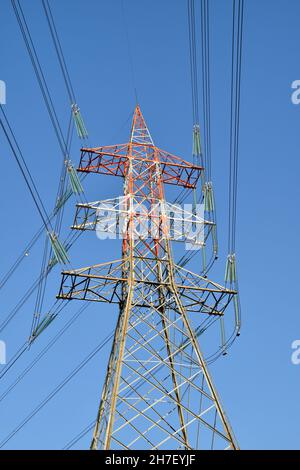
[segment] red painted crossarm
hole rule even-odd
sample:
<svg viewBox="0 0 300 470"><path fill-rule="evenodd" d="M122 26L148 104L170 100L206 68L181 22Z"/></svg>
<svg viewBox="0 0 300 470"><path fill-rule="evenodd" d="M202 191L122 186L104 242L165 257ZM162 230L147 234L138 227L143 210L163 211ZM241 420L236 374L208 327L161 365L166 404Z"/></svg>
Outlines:
<svg viewBox="0 0 300 470"><path fill-rule="evenodd" d="M131 158L137 161L142 161L146 164L153 165L153 156L155 153L159 160L163 182L167 184L171 184L191 188L195 187L203 169L201 166L194 165L180 158L163 151L152 145L136 144L129 143L95 148L82 148L81 158L78 172L95 173L124 177L126 173L127 162Z"/></svg>

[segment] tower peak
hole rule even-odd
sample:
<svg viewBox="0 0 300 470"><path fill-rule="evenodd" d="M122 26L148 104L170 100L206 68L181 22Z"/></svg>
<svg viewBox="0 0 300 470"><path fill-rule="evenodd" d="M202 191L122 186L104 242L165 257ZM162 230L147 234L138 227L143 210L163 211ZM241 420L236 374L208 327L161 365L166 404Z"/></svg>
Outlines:
<svg viewBox="0 0 300 470"><path fill-rule="evenodd" d="M147 126L139 105L137 104L134 111L132 124L130 142L133 143L149 145L154 145L153 141Z"/></svg>

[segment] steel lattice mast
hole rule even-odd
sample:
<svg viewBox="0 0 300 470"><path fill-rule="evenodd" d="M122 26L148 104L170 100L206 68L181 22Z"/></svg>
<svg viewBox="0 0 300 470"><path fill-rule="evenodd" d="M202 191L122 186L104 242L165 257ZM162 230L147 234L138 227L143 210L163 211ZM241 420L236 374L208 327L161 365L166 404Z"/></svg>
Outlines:
<svg viewBox="0 0 300 470"><path fill-rule="evenodd" d="M121 259L76 270L63 272L63 278L58 298L77 299L115 303L119 305L119 315L91 445L91 449L223 449L237 449L237 443L219 400L198 342L198 335L189 317L218 319L224 316L225 309L236 293L189 271L174 263L170 243L176 236L170 233L168 205L164 195L164 184L173 184L189 188L195 187L203 168L185 161L157 148L153 142L139 107L135 109L129 144L83 149L78 171L118 176L124 177L124 198L87 204L78 204L73 228L81 230L95 230L102 216L107 233L111 230L110 217L100 215L99 209L103 207L111 211L118 223L125 220L123 227L122 255ZM147 236L141 236L136 227L147 226ZM155 230L148 233L149 219ZM205 221L206 230L210 230L210 223ZM193 237L187 233L186 238Z"/></svg>

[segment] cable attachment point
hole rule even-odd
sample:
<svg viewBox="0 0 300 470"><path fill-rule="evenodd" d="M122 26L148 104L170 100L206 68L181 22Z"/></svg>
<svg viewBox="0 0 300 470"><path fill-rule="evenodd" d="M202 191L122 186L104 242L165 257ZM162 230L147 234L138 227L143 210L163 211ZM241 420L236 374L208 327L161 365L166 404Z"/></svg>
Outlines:
<svg viewBox="0 0 300 470"><path fill-rule="evenodd" d="M56 318L57 314L51 313L47 313L43 318L41 321L33 331L28 341L30 345L50 324Z"/></svg>
<svg viewBox="0 0 300 470"><path fill-rule="evenodd" d="M71 161L72 160L68 160L66 164L69 177L70 185L74 194L80 194L84 192L84 190L81 183L76 171Z"/></svg>
<svg viewBox="0 0 300 470"><path fill-rule="evenodd" d="M237 279L236 274L236 265L235 254L229 254L227 257L225 272L225 282L229 282L230 284L235 283Z"/></svg>
<svg viewBox="0 0 300 470"><path fill-rule="evenodd" d="M57 234L54 232L50 233L48 233L52 248L54 256L57 262L63 264L67 264L69 261L66 248L63 245L59 240Z"/></svg>
<svg viewBox="0 0 300 470"><path fill-rule="evenodd" d="M201 154L202 154L200 138L200 128L199 124L195 124L193 127L193 155L199 159Z"/></svg>
<svg viewBox="0 0 300 470"><path fill-rule="evenodd" d="M80 111L80 109L77 104L75 104L75 103L71 105L71 107L74 119L77 131L78 137L84 139L88 137L88 133L86 128L82 117Z"/></svg>
<svg viewBox="0 0 300 470"><path fill-rule="evenodd" d="M203 187L204 203L204 210L208 212L213 212L215 208L214 200L214 196L212 183L211 181L209 182L205 182Z"/></svg>

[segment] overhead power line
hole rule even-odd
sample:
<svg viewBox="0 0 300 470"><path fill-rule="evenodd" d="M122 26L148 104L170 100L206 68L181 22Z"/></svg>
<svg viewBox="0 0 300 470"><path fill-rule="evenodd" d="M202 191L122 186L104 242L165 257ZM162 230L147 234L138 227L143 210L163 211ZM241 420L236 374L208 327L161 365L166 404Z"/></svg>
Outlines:
<svg viewBox="0 0 300 470"><path fill-rule="evenodd" d="M56 53L61 70L69 99L75 124L77 129L78 136L83 139L87 139L88 135L80 110L79 106L77 104L74 88L72 84L70 76L61 44L53 15L48 0L42 0L42 3L52 39Z"/></svg>
<svg viewBox="0 0 300 470"><path fill-rule="evenodd" d="M197 197L197 188L193 190L194 207L196 211L196 204L203 203L209 219L214 225L210 235L211 243L212 247L210 257L207 256L207 249L205 244L201 249L202 267L202 275L206 275L213 265L218 255L218 248L216 218L216 207L211 176L211 153L210 108L211 96L210 85L210 30L209 7L207 0L200 0L199 24L201 33L199 41L197 35L197 9L194 0L187 0L189 43L189 51L192 105L193 129L193 162L204 167L200 177L201 191ZM202 102L201 113L199 110L199 104L200 100L198 86L198 41L201 45L201 74L202 78L201 89ZM197 252L189 252L184 254L180 260L180 265L187 265L195 256ZM200 121L202 121L204 144L202 148L201 138ZM183 195L178 202L182 203L187 195Z"/></svg>
<svg viewBox="0 0 300 470"><path fill-rule="evenodd" d="M113 337L115 335L111 332L106 338L99 343L96 348L93 349L72 371L50 392L26 417L17 425L15 429L4 438L0 443L0 448L2 448L35 416L66 386L106 345Z"/></svg>
<svg viewBox="0 0 300 470"><path fill-rule="evenodd" d="M52 230L52 228L50 220L40 195L31 173L15 137L15 136L5 113L2 105L0 105L1 112L4 120L0 118L0 124L5 135L11 150L27 186L36 207L40 216L45 227L48 232Z"/></svg>
<svg viewBox="0 0 300 470"><path fill-rule="evenodd" d="M243 39L244 7L244 0L233 0L232 9L232 39L231 62L231 93L230 116L230 140L229 157L230 161L229 170L229 185L228 236L228 253L225 271L225 282L239 292L236 259L236 230L237 208L238 178L239 145L240 123L240 108L241 86L242 59ZM237 295L234 302L236 331L238 336L241 326L241 319L239 294Z"/></svg>
<svg viewBox="0 0 300 470"><path fill-rule="evenodd" d="M211 108L210 69L210 30L209 7L209 0L201 0L201 45L202 67L202 101L203 111L205 151L206 180L211 182Z"/></svg>
<svg viewBox="0 0 300 470"><path fill-rule="evenodd" d="M12 6L25 44L42 94L51 121L62 153L65 157L67 150L67 145L53 102L45 77L31 34L22 8L20 4L19 0L11 0Z"/></svg>
<svg viewBox="0 0 300 470"><path fill-rule="evenodd" d="M43 7L46 17L50 32L56 52L63 76L69 98L71 104L76 103L76 98L74 90L64 55L61 44L58 34L53 15L48 0L42 0Z"/></svg>
<svg viewBox="0 0 300 470"><path fill-rule="evenodd" d="M23 379L34 367L47 353L57 342L63 335L75 322L87 308L90 304L86 304L79 309L67 322L57 333L26 367L22 370L8 387L6 390L1 393L0 398L1 403ZM67 305L67 304L63 304L58 312L59 314ZM17 352L16 358L19 357L20 351L24 349L20 349L19 354ZM14 363L17 361L15 359ZM27 342L26 347L27 349Z"/></svg>
<svg viewBox="0 0 300 470"><path fill-rule="evenodd" d="M244 0L233 0L232 31L231 72L231 102L230 125L230 159L229 182L229 213L228 236L228 253L232 254L235 252L236 232L237 199L238 179L239 136L240 122L240 106L241 84L242 59L243 37L244 4Z"/></svg>
<svg viewBox="0 0 300 470"><path fill-rule="evenodd" d="M42 279L49 275L49 274L55 265L57 261L52 257L52 262L46 266L44 272L40 273L37 279L36 279L17 303L15 307L10 311L0 325L0 332L2 332L8 325L17 314L38 287L41 280ZM82 233L80 232L74 234L71 230L69 236L65 239L64 245L67 251L71 248L76 241Z"/></svg>

